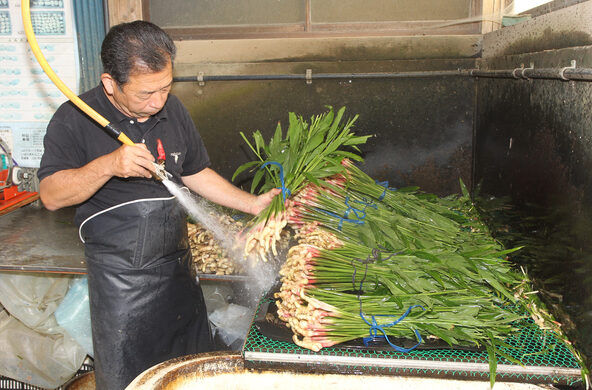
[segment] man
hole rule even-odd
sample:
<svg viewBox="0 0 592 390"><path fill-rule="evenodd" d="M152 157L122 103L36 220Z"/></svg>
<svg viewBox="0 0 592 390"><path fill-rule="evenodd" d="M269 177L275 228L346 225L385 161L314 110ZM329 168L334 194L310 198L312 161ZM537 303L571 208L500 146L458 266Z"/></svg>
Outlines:
<svg viewBox="0 0 592 390"><path fill-rule="evenodd" d="M39 171L41 201L51 210L78 204L75 219L84 243L87 263L97 389L115 390L124 388L142 371L160 362L174 357L212 350L212 341L201 289L189 272L191 258L187 237L185 214L163 184L152 178L158 141L167 153L166 168L174 181L215 202L247 213L256 214L266 207L279 190L256 196L238 189L212 170L204 145L187 111L176 97L170 95L175 47L169 36L156 26L147 22L137 21L114 26L103 40L101 55L104 69L99 86L82 95L82 99L135 142L135 146L123 146L70 102L64 103L50 120L44 142L45 150Z"/></svg>

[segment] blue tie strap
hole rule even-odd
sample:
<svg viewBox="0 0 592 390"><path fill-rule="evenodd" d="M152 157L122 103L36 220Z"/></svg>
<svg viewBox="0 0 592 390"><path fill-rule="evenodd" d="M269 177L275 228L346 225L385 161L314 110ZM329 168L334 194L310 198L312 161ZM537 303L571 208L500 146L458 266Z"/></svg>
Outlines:
<svg viewBox="0 0 592 390"><path fill-rule="evenodd" d="M389 339L384 328L392 327L402 321L406 317L408 316L412 309L418 307L425 311L424 307L420 305L414 305L409 307L403 315L396 320L390 323L379 325L376 320L376 317L393 317L390 315L371 315L371 322L369 322L360 309L360 316L366 324L370 326L369 335L371 336L363 338L364 345L368 346L369 342L383 337L391 347L398 352L406 353L411 351L418 347L423 341L421 336L417 330L413 330L418 340L417 344L409 348L405 348L394 345ZM378 334L380 331L381 335Z"/></svg>
<svg viewBox="0 0 592 390"><path fill-rule="evenodd" d="M360 220L361 220L365 219L366 215L366 208L368 207L372 207L376 209L378 207L374 204L370 203L366 201L362 201L354 199L353 202L364 205L364 209L360 209L356 208L349 204L350 198L349 196L346 196L345 201L345 205L349 207L348 208L345 212L344 214L344 218L349 218L350 211L351 212L353 212L356 217Z"/></svg>
<svg viewBox="0 0 592 390"><path fill-rule="evenodd" d="M285 202L287 197L291 196L291 192L285 185L284 174L284 170L282 165L277 162L271 161L263 164L259 169L261 169L269 165L274 165L279 167L280 171L280 177L281 187L279 187L282 191L283 201Z"/></svg>
<svg viewBox="0 0 592 390"><path fill-rule="evenodd" d="M381 201L383 200L386 195L387 190L392 191L396 191L396 188L390 187L389 186L389 182L387 181L380 181L376 180L375 183L383 187L384 187L384 189L383 193L379 196L378 200Z"/></svg>
<svg viewBox="0 0 592 390"><path fill-rule="evenodd" d="M365 224L363 220L350 219L342 217L339 215L329 211L323 209L317 208L315 208L315 209L333 217L339 219L338 230L340 231L342 230L343 222L347 222L355 224L360 224L358 225Z"/></svg>

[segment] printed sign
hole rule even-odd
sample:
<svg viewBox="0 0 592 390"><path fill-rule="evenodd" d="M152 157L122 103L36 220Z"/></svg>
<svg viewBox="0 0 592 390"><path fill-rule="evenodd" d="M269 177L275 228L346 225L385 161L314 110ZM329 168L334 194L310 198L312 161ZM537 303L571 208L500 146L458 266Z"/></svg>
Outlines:
<svg viewBox="0 0 592 390"><path fill-rule="evenodd" d="M43 151L43 137L49 120L57 108L67 99L46 75L32 53L24 32L20 6L21 1L9 0L0 0L0 128L3 139L10 138L13 156L19 166L37 168ZM31 18L34 32L42 52L51 68L58 76L74 93L78 93L78 73L77 54L72 7L72 0L31 0Z"/></svg>

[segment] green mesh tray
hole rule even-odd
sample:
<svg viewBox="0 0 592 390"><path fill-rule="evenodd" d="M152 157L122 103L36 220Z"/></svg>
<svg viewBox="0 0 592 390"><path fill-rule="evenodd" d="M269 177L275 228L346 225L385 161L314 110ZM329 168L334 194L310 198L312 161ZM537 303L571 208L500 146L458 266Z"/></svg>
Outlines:
<svg viewBox="0 0 592 390"><path fill-rule="evenodd" d="M338 346L323 349L317 352L302 348L290 342L274 340L261 333L254 323L263 307L273 300L267 297L261 300L243 347L243 357L247 368L272 369L287 369L304 372L329 373L341 372L345 373L405 375L416 376L489 380L489 370L488 357L486 351L474 351L452 348L419 350L403 353L386 348L382 350L351 348ZM575 356L559 338L551 332L544 332L530 319L526 319L515 325L519 330L505 341L513 347L503 351L522 363L518 365L498 356L497 381L503 381L573 385L581 381L581 368Z"/></svg>

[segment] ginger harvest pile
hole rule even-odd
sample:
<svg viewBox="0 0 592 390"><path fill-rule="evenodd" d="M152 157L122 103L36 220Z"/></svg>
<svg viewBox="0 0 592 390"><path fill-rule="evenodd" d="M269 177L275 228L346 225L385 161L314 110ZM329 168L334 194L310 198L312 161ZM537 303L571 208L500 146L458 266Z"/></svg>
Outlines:
<svg viewBox="0 0 592 390"><path fill-rule="evenodd" d="M417 188L393 189L374 180L357 167L352 160L361 161L356 148L369 137L355 137L351 131L355 119L340 125L344 111L343 107L334 118L332 110L307 122L291 112L289 134L284 138L279 125L272 140L266 145L260 133L254 133L255 145L248 143L259 160L242 165L234 176L248 168L267 168L256 170L252 191L261 186L261 192L276 187L282 188L284 197L276 196L276 202L249 225L254 236L247 238L247 252L254 251L264 260L268 249L273 250L274 235L287 224L297 232L298 245L292 247L280 272L282 285L276 294L278 315L294 333L293 340L298 345L316 351L329 346L360 338L367 344L380 338L398 351L407 352L419 346L427 338L439 338L452 346L482 346L488 350L492 384L495 378L498 355L516 364L521 364L504 351L509 347L504 340L515 330L512 324L526 316L533 316L542 327L551 322L550 316L532 310L536 297L526 274L513 268L506 257L518 248L506 250L494 239L481 221L461 180L462 196L439 197L419 192ZM390 340L399 337L414 339L417 345L404 349ZM270 220L275 229L264 237L260 235Z"/></svg>
<svg viewBox="0 0 592 390"><path fill-rule="evenodd" d="M197 273L222 275L239 274L244 272L244 264L235 262L232 256L228 256L228 250L221 245L214 237L210 231L198 223L196 224L188 222L188 234L193 260ZM243 227L241 221L236 221L227 215L220 215L220 223L236 234Z"/></svg>

